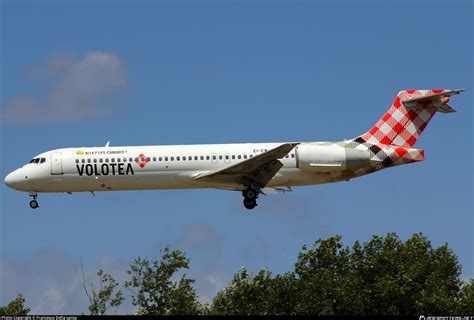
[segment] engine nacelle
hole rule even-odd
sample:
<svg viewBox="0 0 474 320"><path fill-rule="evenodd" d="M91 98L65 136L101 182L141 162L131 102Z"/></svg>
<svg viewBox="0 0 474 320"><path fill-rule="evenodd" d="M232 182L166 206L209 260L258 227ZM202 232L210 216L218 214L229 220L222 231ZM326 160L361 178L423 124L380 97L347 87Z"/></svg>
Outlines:
<svg viewBox="0 0 474 320"><path fill-rule="evenodd" d="M304 144L299 144L296 150L297 158L297 166L302 170L319 172L352 169L367 167L370 163L369 161L370 155L369 151L359 150L352 148L347 148L337 145L326 145Z"/></svg>

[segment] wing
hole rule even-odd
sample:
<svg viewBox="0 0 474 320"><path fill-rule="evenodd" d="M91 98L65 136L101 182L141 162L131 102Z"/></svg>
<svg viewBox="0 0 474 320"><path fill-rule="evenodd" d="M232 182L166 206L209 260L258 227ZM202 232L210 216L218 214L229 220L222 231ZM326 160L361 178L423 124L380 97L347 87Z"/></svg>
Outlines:
<svg viewBox="0 0 474 320"><path fill-rule="evenodd" d="M217 182L234 183L245 185L257 184L261 188L265 187L272 178L279 170L283 166L282 162L278 160L288 154L298 143L287 143L246 160L217 171L199 175L193 179L196 180L200 180Z"/></svg>

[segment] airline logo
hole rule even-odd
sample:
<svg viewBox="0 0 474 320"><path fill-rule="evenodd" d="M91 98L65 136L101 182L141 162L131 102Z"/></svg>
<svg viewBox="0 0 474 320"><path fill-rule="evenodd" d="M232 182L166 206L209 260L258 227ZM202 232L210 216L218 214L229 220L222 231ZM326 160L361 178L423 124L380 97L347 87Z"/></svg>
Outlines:
<svg viewBox="0 0 474 320"><path fill-rule="evenodd" d="M134 171L132 167L132 163L116 162L107 162L105 163L98 163L76 164L77 171L80 177L84 175L90 176L96 176L119 175L134 175ZM150 158L145 156L142 152L134 161L140 168L144 168L149 161L150 163ZM79 151L83 150L79 150L75 153L79 155Z"/></svg>
<svg viewBox="0 0 474 320"><path fill-rule="evenodd" d="M119 175L134 175L134 172L131 163L103 163L99 164L95 163L93 164L83 164L81 165L77 164L76 166L79 176L87 175L88 176L96 176Z"/></svg>
<svg viewBox="0 0 474 320"><path fill-rule="evenodd" d="M150 160L150 158L146 157L142 152L136 159L135 157L135 162L143 169Z"/></svg>

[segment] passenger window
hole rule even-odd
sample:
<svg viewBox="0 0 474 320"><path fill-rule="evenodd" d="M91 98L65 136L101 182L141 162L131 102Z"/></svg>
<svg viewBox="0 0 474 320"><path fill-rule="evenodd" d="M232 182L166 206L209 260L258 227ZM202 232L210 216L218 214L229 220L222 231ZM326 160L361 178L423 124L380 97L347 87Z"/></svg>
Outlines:
<svg viewBox="0 0 474 320"><path fill-rule="evenodd" d="M285 158L289 158L289 157L288 153L285 157Z"/></svg>
<svg viewBox="0 0 474 320"><path fill-rule="evenodd" d="M146 160L147 161L149 162L151 160L150 157L147 157Z"/></svg>
<svg viewBox="0 0 474 320"><path fill-rule="evenodd" d="M252 155L248 156L251 158L254 156Z"/></svg>
<svg viewBox="0 0 474 320"><path fill-rule="evenodd" d="M196 156L195 155L194 160L198 160L198 156Z"/></svg>
<svg viewBox="0 0 474 320"><path fill-rule="evenodd" d="M159 157L159 161L161 162L162 161L162 157Z"/></svg>
<svg viewBox="0 0 474 320"><path fill-rule="evenodd" d="M226 155L225 158L227 160L229 160L229 155Z"/></svg>
<svg viewBox="0 0 474 320"><path fill-rule="evenodd" d="M127 158L123 158L123 162L126 163L127 162Z"/></svg>
<svg viewBox="0 0 474 320"><path fill-rule="evenodd" d="M170 160L173 161L174 161L174 157L170 157Z"/></svg>
<svg viewBox="0 0 474 320"><path fill-rule="evenodd" d="M115 162L115 158L111 158L111 162L114 163Z"/></svg>
<svg viewBox="0 0 474 320"><path fill-rule="evenodd" d="M156 162L156 157L153 157L153 161Z"/></svg>
<svg viewBox="0 0 474 320"><path fill-rule="evenodd" d="M103 163L103 158L100 158L99 161L101 163Z"/></svg>
<svg viewBox="0 0 474 320"><path fill-rule="evenodd" d="M79 159L76 159L75 163L76 161L77 165L79 163Z"/></svg>
<svg viewBox="0 0 474 320"><path fill-rule="evenodd" d="M109 158L105 158L105 162L108 163L109 162Z"/></svg>
<svg viewBox="0 0 474 320"><path fill-rule="evenodd" d="M245 158L243 159L247 159L247 155L242 156Z"/></svg>
<svg viewBox="0 0 474 320"><path fill-rule="evenodd" d="M221 161L223 159L222 155L220 155L219 158Z"/></svg>
<svg viewBox="0 0 474 320"><path fill-rule="evenodd" d="M295 154L291 154L291 158L295 158Z"/></svg>
<svg viewBox="0 0 474 320"><path fill-rule="evenodd" d="M85 163L85 159L83 159L80 161L84 164Z"/></svg>
<svg viewBox="0 0 474 320"><path fill-rule="evenodd" d="M232 155L232 159L235 160L235 155Z"/></svg>
<svg viewBox="0 0 474 320"><path fill-rule="evenodd" d="M179 156L175 159L178 161L180 161L180 157Z"/></svg>
<svg viewBox="0 0 474 320"><path fill-rule="evenodd" d="M95 157L93 160L94 163L97 163L97 159Z"/></svg>
<svg viewBox="0 0 474 320"><path fill-rule="evenodd" d="M215 156L212 157L214 161L215 160L218 158Z"/></svg>
<svg viewBox="0 0 474 320"><path fill-rule="evenodd" d="M200 156L200 160L204 160L204 156Z"/></svg>
<svg viewBox="0 0 474 320"><path fill-rule="evenodd" d="M133 162L133 158L130 157L129 160L129 162Z"/></svg>
<svg viewBox="0 0 474 320"><path fill-rule="evenodd" d="M91 158L87 159L87 163L91 163L91 159L89 159Z"/></svg>
<svg viewBox="0 0 474 320"><path fill-rule="evenodd" d="M241 155L238 155L238 159L241 159Z"/></svg>
<svg viewBox="0 0 474 320"><path fill-rule="evenodd" d="M168 161L168 157L165 157L165 161Z"/></svg>
<svg viewBox="0 0 474 320"><path fill-rule="evenodd" d="M210 160L210 156L206 156L206 159L209 160Z"/></svg>

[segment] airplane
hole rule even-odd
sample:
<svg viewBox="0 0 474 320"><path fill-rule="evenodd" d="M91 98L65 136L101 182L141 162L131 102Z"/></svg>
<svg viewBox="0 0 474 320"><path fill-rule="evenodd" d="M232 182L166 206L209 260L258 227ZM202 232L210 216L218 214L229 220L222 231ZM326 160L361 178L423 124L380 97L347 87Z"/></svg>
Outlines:
<svg viewBox="0 0 474 320"><path fill-rule="evenodd" d="M424 150L413 148L417 140L436 112L447 113L456 112L448 103L451 95L462 93L465 89L447 90L404 90L399 92L389 109L369 131L352 139L333 142L303 142L179 145L135 146L114 147L109 142L103 147L64 148L48 151L35 156L30 162L5 176L5 183L8 187L29 193L31 208L38 209L37 194L43 192L69 193L78 192L90 192L94 195L99 191L204 188L210 188L242 191L244 208L251 209L257 207L257 200L261 194L290 191L296 186L314 185L348 180L391 167L424 160Z"/></svg>

